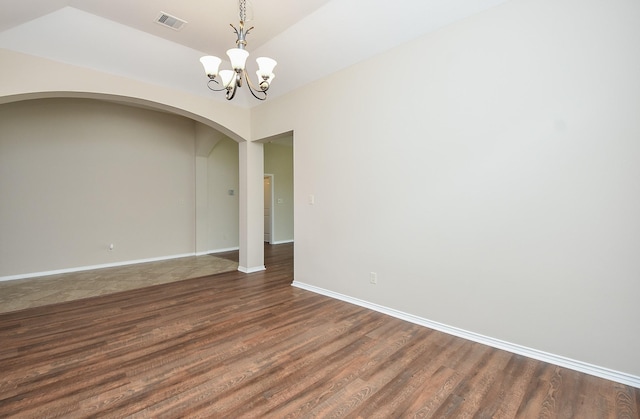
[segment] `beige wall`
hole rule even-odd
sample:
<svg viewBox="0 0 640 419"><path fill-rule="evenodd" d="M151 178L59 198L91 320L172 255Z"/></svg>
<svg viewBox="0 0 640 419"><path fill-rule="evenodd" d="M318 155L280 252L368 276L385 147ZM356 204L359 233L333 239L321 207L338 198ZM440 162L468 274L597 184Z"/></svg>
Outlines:
<svg viewBox="0 0 640 419"><path fill-rule="evenodd" d="M219 141L210 153L208 160L208 218L209 222L208 233L208 251L218 251L238 248L239 244L239 164L238 143L228 138ZM233 195L229 194L229 189L233 190Z"/></svg>
<svg viewBox="0 0 640 419"><path fill-rule="evenodd" d="M264 146L264 167L265 173L274 175L274 228L272 240L274 244L294 241L294 231L293 206L294 202L293 189L293 146L274 143L266 143Z"/></svg>
<svg viewBox="0 0 640 419"><path fill-rule="evenodd" d="M92 100L74 99L44 99L11 103L0 106L0 249L0 277L194 253L194 121L179 116ZM107 249L112 242L114 251Z"/></svg>
<svg viewBox="0 0 640 419"><path fill-rule="evenodd" d="M253 109L252 137L263 138L294 130L295 140L295 281L495 339L640 377L640 334L635 333L640 315L640 192L638 185L640 174L640 56L640 2L624 0L604 1L515 0L435 32ZM369 284L369 272L378 272L378 285ZM307 203L313 193L315 205Z"/></svg>

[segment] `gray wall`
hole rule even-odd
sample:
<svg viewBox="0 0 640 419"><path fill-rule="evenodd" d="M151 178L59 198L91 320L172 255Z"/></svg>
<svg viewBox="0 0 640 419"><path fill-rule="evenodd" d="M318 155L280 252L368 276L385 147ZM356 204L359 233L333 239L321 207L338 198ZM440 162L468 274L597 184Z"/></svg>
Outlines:
<svg viewBox="0 0 640 419"><path fill-rule="evenodd" d="M193 253L194 249L194 122L174 115L92 100L48 99L0 105L0 277ZM114 251L107 250L112 242Z"/></svg>
<svg viewBox="0 0 640 419"><path fill-rule="evenodd" d="M210 153L205 142L200 151L193 148L197 144L194 121L170 114L102 101L85 99L42 99L12 103L0 106L0 265L0 277L9 278L67 270L194 254L194 233L198 234L198 254L239 248L239 162L238 143L208 127L199 125L200 137L214 136ZM269 143L265 148L265 163L276 177L276 195L284 201L276 206L275 235L277 242L293 240L293 147ZM197 210L203 218L197 223L193 215L196 202L203 206ZM194 159L203 159L200 168L194 167ZM115 250L108 250L112 242ZM196 200L195 193L203 195Z"/></svg>
<svg viewBox="0 0 640 419"><path fill-rule="evenodd" d="M208 251L218 251L238 248L239 240L239 195L238 184L239 168L238 143L226 137L218 142L208 156L208 217L209 223L207 236L208 238ZM233 189L233 196L228 192Z"/></svg>

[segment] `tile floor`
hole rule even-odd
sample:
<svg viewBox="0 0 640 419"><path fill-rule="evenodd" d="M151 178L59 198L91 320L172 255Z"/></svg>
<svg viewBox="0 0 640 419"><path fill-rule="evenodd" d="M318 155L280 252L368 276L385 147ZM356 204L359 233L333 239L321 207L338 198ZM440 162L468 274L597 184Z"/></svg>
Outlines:
<svg viewBox="0 0 640 419"><path fill-rule="evenodd" d="M66 301L101 295L143 287L230 271L237 270L238 265L236 261L212 255L203 255L117 267L99 269L79 272L0 282L0 313L18 310Z"/></svg>

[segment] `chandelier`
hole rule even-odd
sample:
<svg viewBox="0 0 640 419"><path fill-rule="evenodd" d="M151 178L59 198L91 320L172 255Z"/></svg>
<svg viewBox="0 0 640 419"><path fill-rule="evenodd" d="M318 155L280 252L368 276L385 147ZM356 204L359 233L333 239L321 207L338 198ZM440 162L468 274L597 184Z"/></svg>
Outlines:
<svg viewBox="0 0 640 419"><path fill-rule="evenodd" d="M209 79L207 85L210 90L217 91L226 91L226 99L230 100L234 98L237 88L242 86L244 79L253 96L259 100L265 100L267 96L267 91L274 77L273 70L277 63L275 60L267 57L260 57L256 59L259 68L256 72L257 76L257 88L252 82L248 74L245 66L249 53L245 48L247 44L245 37L254 27L245 30L244 26L246 19L246 0L239 0L239 16L240 20L238 28L230 24L237 36L236 47L228 50L227 54L231 62L232 70L219 70L221 59L215 56L202 56L200 60ZM219 75L220 81L215 78Z"/></svg>

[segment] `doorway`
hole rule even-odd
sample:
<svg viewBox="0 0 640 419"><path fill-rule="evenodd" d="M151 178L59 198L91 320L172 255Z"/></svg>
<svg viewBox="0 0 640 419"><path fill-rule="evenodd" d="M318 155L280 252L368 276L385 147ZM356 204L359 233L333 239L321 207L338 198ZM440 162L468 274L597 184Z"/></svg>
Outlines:
<svg viewBox="0 0 640 419"><path fill-rule="evenodd" d="M273 225L274 213L273 206L274 200L273 195L273 184L274 176L271 174L265 174L264 177L264 242L271 244L273 243Z"/></svg>
<svg viewBox="0 0 640 419"><path fill-rule="evenodd" d="M270 178L270 187L271 193L266 194L265 208L270 208L264 215L271 214L271 223L267 217L265 221L265 232L270 233L270 244L275 245L293 242L294 238L294 188L293 177L294 173L293 160L293 135L289 133L264 142L264 167L263 178Z"/></svg>

